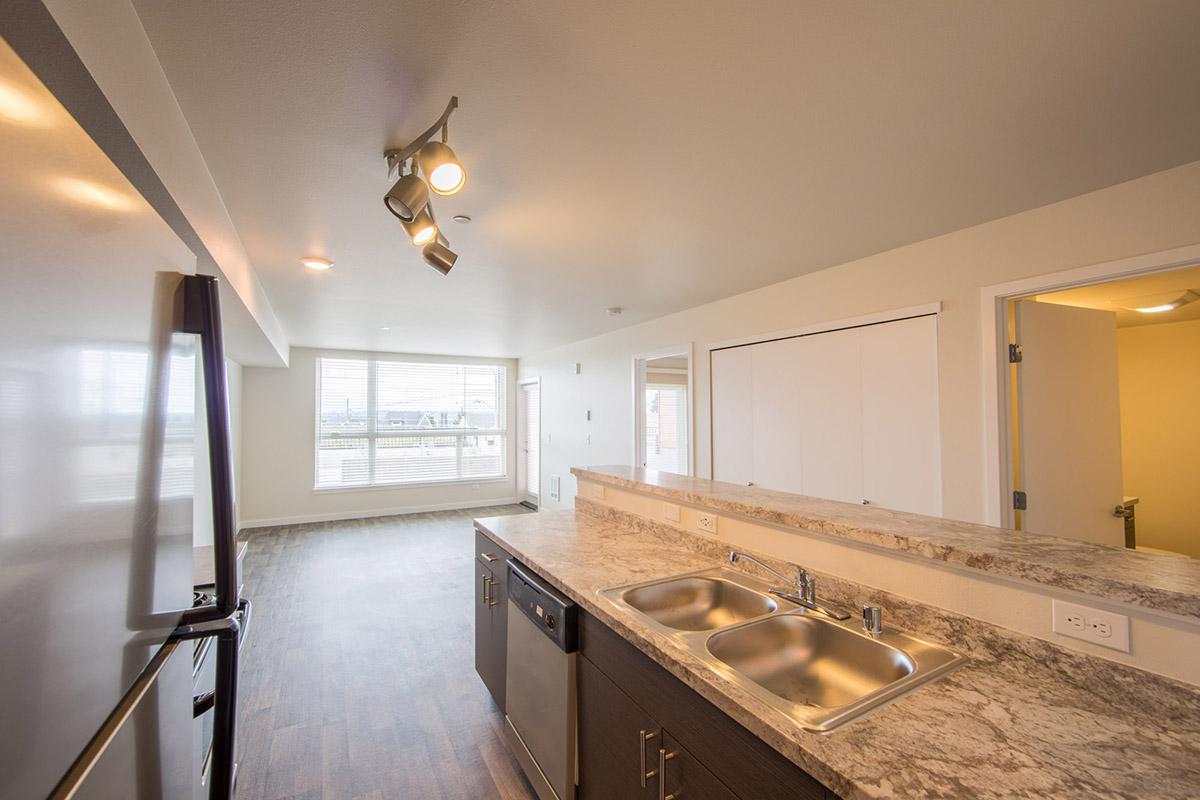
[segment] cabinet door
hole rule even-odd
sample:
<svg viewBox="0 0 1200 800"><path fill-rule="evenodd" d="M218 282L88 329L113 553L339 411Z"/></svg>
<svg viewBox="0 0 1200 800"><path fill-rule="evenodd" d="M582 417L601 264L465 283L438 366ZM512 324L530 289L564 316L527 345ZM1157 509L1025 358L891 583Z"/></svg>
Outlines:
<svg viewBox="0 0 1200 800"><path fill-rule="evenodd" d="M475 559L473 563L475 574L475 668L496 701L502 707L504 687L504 673L498 669L498 654L494 642L494 618L493 609L490 605L491 587L495 579L493 571Z"/></svg>
<svg viewBox="0 0 1200 800"><path fill-rule="evenodd" d="M664 790L659 796L664 797L692 800L738 800L738 797L674 739L669 733L664 733L660 752L656 753L656 767L659 772L659 778L665 781Z"/></svg>
<svg viewBox="0 0 1200 800"><path fill-rule="evenodd" d="M498 560L494 566L489 595L489 605L491 616L491 641L493 681L488 685L494 699L501 711L506 709L507 649L508 611L507 592L507 553L502 551L497 555L502 555L504 559Z"/></svg>
<svg viewBox="0 0 1200 800"><path fill-rule="evenodd" d="M662 734L653 719L586 658L578 657L578 716L579 800L652 799L657 797L657 775L645 778L646 772L657 769L658 750Z"/></svg>

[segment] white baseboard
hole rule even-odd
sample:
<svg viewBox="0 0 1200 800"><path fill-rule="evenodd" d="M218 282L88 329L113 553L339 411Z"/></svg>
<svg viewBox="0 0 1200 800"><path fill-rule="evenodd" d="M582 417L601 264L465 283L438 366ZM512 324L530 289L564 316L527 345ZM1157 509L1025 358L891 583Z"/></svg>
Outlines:
<svg viewBox="0 0 1200 800"><path fill-rule="evenodd" d="M484 507L517 504L520 500L515 497L479 500L452 503L411 506L365 511L342 512L312 515L244 520L240 524L240 531L256 528L317 522L348 520L448 510L461 510Z"/></svg>

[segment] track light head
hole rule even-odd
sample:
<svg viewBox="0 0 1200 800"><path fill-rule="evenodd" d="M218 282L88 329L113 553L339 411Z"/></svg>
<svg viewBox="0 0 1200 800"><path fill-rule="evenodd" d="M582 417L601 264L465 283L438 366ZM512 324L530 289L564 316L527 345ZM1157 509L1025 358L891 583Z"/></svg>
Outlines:
<svg viewBox="0 0 1200 800"><path fill-rule="evenodd" d="M423 145L417 155L417 160L420 168L429 182L430 188L437 194L445 196L456 194L465 185L466 175L465 169L450 147L443 142L431 141Z"/></svg>
<svg viewBox="0 0 1200 800"><path fill-rule="evenodd" d="M384 197L385 205L391 213L404 222L411 222L424 209L428 202L428 188L423 180L419 177L414 172L403 176L397 181Z"/></svg>
<svg viewBox="0 0 1200 800"><path fill-rule="evenodd" d="M451 269L457 261L458 255L449 249L449 242L439 234L436 239L423 247L422 254L425 262L444 275L448 274Z"/></svg>
<svg viewBox="0 0 1200 800"><path fill-rule="evenodd" d="M401 218L401 223L414 245L423 246L436 240L438 229L430 212L428 204L416 214L412 220L405 220Z"/></svg>

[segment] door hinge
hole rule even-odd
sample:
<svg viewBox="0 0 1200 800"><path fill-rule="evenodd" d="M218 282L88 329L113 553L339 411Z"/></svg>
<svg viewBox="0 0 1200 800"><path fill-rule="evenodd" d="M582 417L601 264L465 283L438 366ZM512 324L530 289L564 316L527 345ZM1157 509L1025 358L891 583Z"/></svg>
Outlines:
<svg viewBox="0 0 1200 800"><path fill-rule="evenodd" d="M1023 356L1021 344L1009 344L1008 347L1009 359L1009 363L1018 363L1022 361Z"/></svg>
<svg viewBox="0 0 1200 800"><path fill-rule="evenodd" d="M1017 510L1027 510L1027 496L1025 492L1021 491L1013 491L1013 508Z"/></svg>

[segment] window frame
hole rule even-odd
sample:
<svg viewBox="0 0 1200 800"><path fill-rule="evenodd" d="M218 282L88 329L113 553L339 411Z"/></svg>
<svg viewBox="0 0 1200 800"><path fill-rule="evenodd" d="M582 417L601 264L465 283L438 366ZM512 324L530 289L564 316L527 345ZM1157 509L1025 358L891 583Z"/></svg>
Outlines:
<svg viewBox="0 0 1200 800"><path fill-rule="evenodd" d="M404 357L383 358L374 356L321 354L316 357L314 406L313 493L328 493L391 490L407 488L503 482L509 479L510 440L508 418L508 396L511 382L509 365L496 361L440 360L436 358ZM497 393L497 428L484 429L442 428L417 429L380 433L377 428L378 415L377 398L378 385L377 368L380 363L462 367L478 366L495 368L499 371ZM366 431L346 438L366 439L368 443L367 481L360 483L350 483L321 486L320 481L321 409L324 361L359 361L367 363L367 396ZM456 441L456 476L451 478L382 482L375 482L377 439L424 438L429 437L454 437ZM487 437L500 437L503 449L500 474L481 476L462 476L463 440L468 437Z"/></svg>

